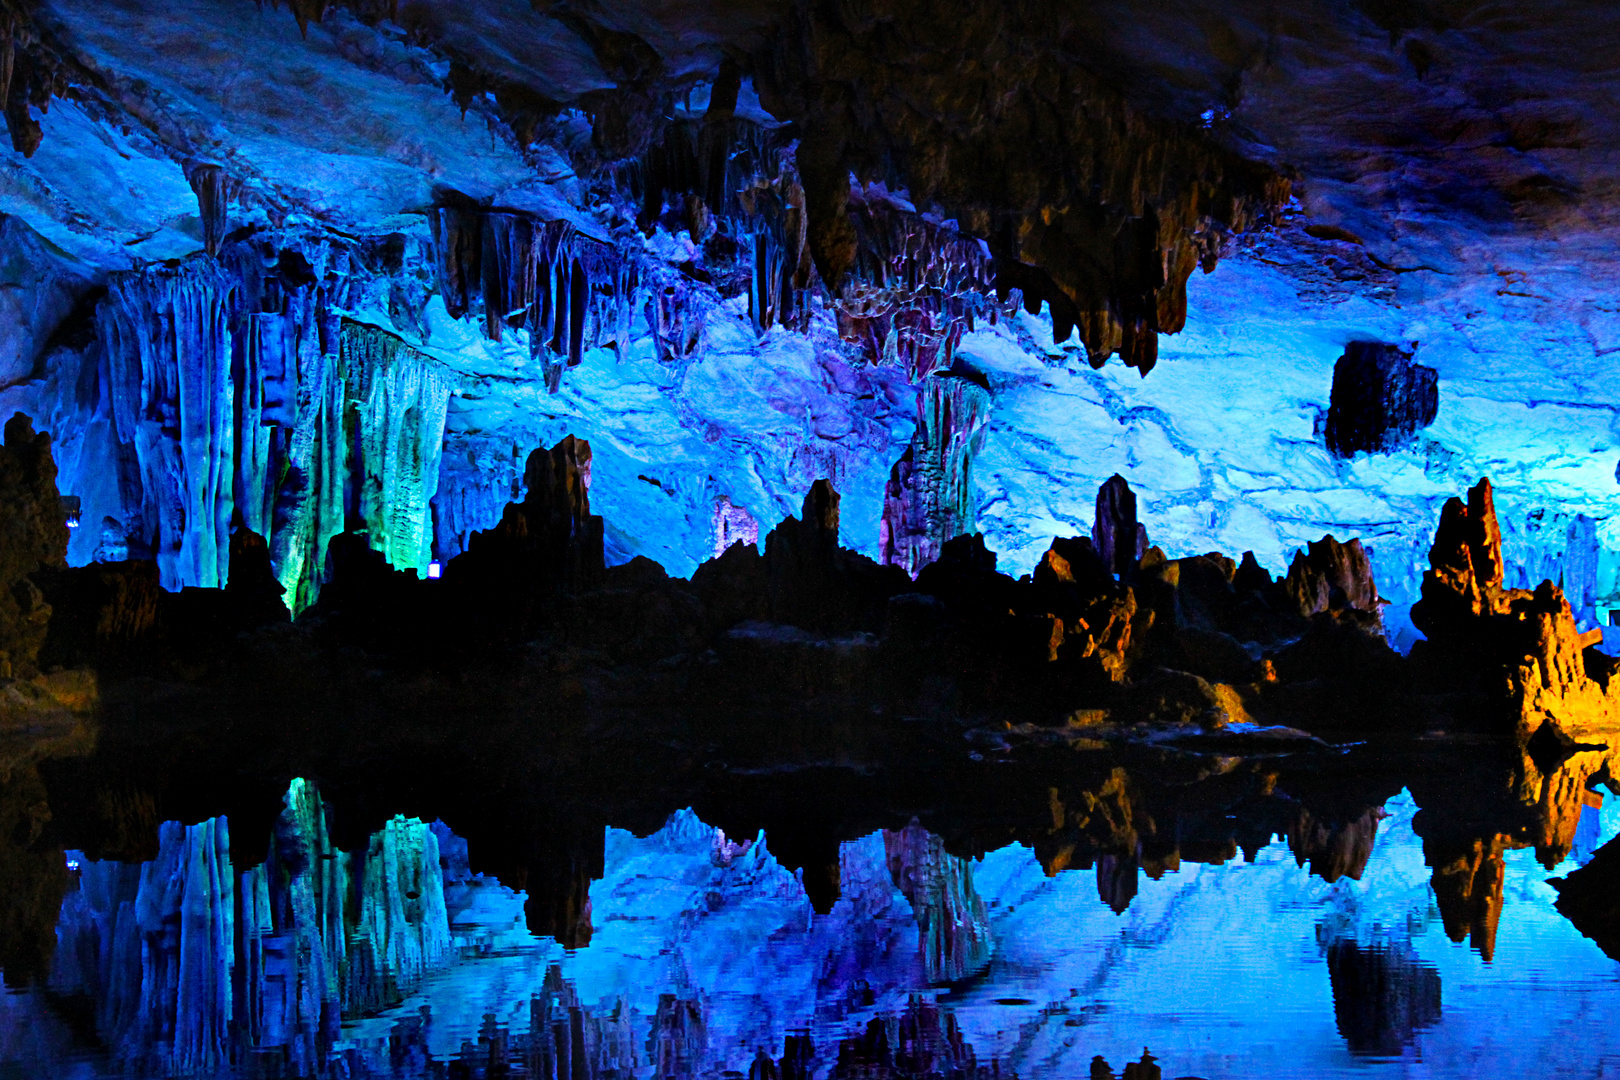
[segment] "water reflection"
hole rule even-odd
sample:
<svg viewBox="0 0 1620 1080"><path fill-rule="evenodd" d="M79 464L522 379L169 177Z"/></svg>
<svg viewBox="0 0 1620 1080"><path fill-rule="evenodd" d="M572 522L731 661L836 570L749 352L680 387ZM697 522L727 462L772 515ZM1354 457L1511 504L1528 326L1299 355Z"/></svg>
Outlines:
<svg viewBox="0 0 1620 1080"><path fill-rule="evenodd" d="M1620 829L1620 812L1585 794L1537 853L1536 816L1461 846L1460 806L1424 806L1409 791L1353 816L1297 813L1266 837L1236 814L1231 838L1190 835L1173 847L1122 778L1112 773L1088 801L1052 789L1050 827L1040 844L1012 842L968 859L918 823L842 842L836 852L837 902L818 914L805 888L805 870L784 868L763 832L739 841L684 810L647 837L606 829L599 878L589 886L590 945L575 950L529 933L524 894L472 869L478 853L444 824L395 817L352 851L333 844L329 813L313 785L297 780L286 793L261 863L236 865L226 818L161 826L155 857L139 865L64 854L66 882L47 976L0 998L0 1061L21 1076L162 1075L477 1077L829 1077L1158 1076L1325 1076L1419 1069L1424 1075L1585 1075L1620 1048L1617 966L1554 910L1548 869L1567 874ZM1080 838L1103 823L1131 846L1089 856Z"/></svg>

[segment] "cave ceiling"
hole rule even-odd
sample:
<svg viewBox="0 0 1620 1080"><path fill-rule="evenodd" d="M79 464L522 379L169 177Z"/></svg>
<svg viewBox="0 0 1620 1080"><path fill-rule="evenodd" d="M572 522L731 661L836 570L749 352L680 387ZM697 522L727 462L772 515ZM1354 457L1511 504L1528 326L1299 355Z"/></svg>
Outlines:
<svg viewBox="0 0 1620 1080"><path fill-rule="evenodd" d="M610 558L646 554L683 575L713 552L715 523L740 506L762 535L823 475L843 490L845 543L877 555L890 471L929 426L925 385L975 409L970 484L957 498L959 529L983 531L1008 570L1029 570L1052 536L1084 531L1099 482L1118 471L1139 491L1150 536L1172 554L1250 550L1274 569L1322 533L1364 538L1386 599L1410 605L1442 499L1487 473L1495 479L1509 553L1531 576L1595 521L1598 569L1589 600L1614 594L1620 389L1607 359L1620 345L1614 266L1620 25L1602 3L1301 2L739 2L184 0L4 0L8 149L0 152L1 276L0 404L55 432L67 490L80 490L92 526L117 499L87 407L86 321L131 274L180 273L210 242L210 197L227 244L288 237L317 280L346 258L357 286L327 290L331 315L381 328L450 373L435 521L440 532L487 526L514 489L527 450L572 432L591 439ZM547 360L446 297L447 244L490 210L570 226L571 244L639 260L636 280L680 295ZM1336 457L1323 440L1335 360L1357 339L1395 344L1438 373L1438 410L1429 426L1387 452ZM772 223L771 297L727 286L702 235L745 219ZM931 333L878 342L866 316L887 302ZM95 557L94 528L74 536L73 560ZM891 259L895 224L921 248Z"/></svg>

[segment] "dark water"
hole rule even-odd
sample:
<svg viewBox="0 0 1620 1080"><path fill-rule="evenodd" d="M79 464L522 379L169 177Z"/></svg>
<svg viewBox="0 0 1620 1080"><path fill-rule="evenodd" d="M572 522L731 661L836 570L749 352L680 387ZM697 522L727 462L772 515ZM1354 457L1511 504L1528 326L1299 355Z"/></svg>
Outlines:
<svg viewBox="0 0 1620 1080"><path fill-rule="evenodd" d="M591 943L574 951L528 933L520 894L470 870L462 844L446 829L397 820L363 862L323 848L319 822L307 816L297 836L283 818L270 871L232 867L222 821L167 831L159 858L144 868L74 860L49 976L0 996L0 1076L206 1075L481 1076L953 1076L1088 1077L1099 1054L1118 1072L1149 1048L1166 1077L1620 1076L1620 967L1557 912L1548 878L1570 872L1620 829L1616 800L1582 809L1571 856L1549 872L1530 849L1506 851L1495 934L1457 943L1444 927L1407 792L1387 802L1360 878L1314 876L1281 839L1215 866L1185 862L1138 875L1134 898L1117 895L1118 865L1048 874L1031 849L1016 842L972 860L950 857L919 827L844 841L838 853L838 899L828 914L815 913L800 880L769 853L769 837L728 838L684 810L647 838L609 828L601 877L589 886Z"/></svg>

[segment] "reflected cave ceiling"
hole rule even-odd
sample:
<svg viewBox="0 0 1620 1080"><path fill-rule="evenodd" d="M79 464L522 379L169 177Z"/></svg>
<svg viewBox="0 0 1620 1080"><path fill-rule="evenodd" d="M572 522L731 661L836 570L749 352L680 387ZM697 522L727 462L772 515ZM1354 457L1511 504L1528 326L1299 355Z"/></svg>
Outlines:
<svg viewBox="0 0 1620 1080"><path fill-rule="evenodd" d="M1620 338L1613 251L1620 153L1614 102L1620 26L1603 3L1011 3L471 2L128 0L0 1L9 149L0 151L0 412L25 411L55 437L63 487L83 504L72 562L158 548L168 585L217 584L200 517L242 517L268 533L324 497L299 455L299 401L275 405L276 386L311 395L308 363L346 373L348 395L386 369L390 397L338 435L373 455L323 513L363 517L396 566L449 558L515 494L527 451L573 433L592 443L593 498L618 561L642 554L686 575L725 538L764 534L824 475L842 491L844 543L876 556L894 542L895 484L934 531L980 531L1012 572L1028 571L1053 536L1087 531L1099 483L1118 471L1137 493L1150 538L1173 556L1218 549L1281 569L1297 547L1328 532L1367 543L1398 644L1442 501L1487 473L1495 483L1510 558L1531 583L1560 561L1583 566L1586 617L1599 619L1616 598L1620 382L1607 373ZM1390 343L1439 375L1434 421L1385 451L1337 457L1324 438L1335 363L1353 340ZM310 582L329 523L276 550L283 583ZM200 416L183 402L262 399L263 424ZM300 366L294 379L263 341L273 324Z"/></svg>

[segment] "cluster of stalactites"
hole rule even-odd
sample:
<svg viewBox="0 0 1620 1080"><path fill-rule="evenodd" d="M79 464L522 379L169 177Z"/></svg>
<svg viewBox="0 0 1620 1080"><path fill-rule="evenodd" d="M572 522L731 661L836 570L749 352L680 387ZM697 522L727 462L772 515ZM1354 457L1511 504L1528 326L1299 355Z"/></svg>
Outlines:
<svg viewBox="0 0 1620 1080"><path fill-rule="evenodd" d="M807 243L803 193L792 165L791 140L785 132L734 117L739 82L735 68L727 65L711 90L709 107L701 121L681 118L667 123L658 142L621 171L619 181L639 207L637 225L649 233L661 223L674 232L684 227L693 243L701 246L718 234L722 247L733 248L741 271L735 286L747 295L750 318L761 335L776 325L803 331L808 323L807 294L815 279ZM733 286L705 271L710 281L726 296Z"/></svg>
<svg viewBox="0 0 1620 1080"><path fill-rule="evenodd" d="M990 393L972 373L938 371L927 375L920 394L918 423L913 441L893 468L885 488L883 515L879 525L880 561L901 567L914 577L923 567L937 559L945 542L974 530L975 518L972 496L972 466L989 413Z"/></svg>
<svg viewBox="0 0 1620 1080"><path fill-rule="evenodd" d="M902 366L914 382L924 380L932 371L950 368L963 332L972 333L978 320L996 321L1000 314L989 295L996 279L987 246L946 224L897 206L881 195L854 189L848 212L856 237L856 258L835 304L841 338L856 343L873 362Z"/></svg>
<svg viewBox="0 0 1620 1080"><path fill-rule="evenodd" d="M620 180L640 207L637 224L649 231L661 223L673 231L684 227L696 245L717 232L736 249L741 271L736 286L747 294L750 317L761 335L777 325L802 332L808 325L811 292L821 284L810 249L805 194L796 165L791 129L773 129L735 118L735 73L722 72L711 93L710 106L701 121L680 119L667 124L657 144L623 170ZM951 226L896 204L880 187L853 190L848 210L856 235L856 256L848 276L831 285L840 332L874 363L903 363L917 380L934 367L946 366L964 320L970 330L975 317L984 314L994 279L988 247ZM729 282L714 281L725 296Z"/></svg>
<svg viewBox="0 0 1620 1080"><path fill-rule="evenodd" d="M44 40L22 4L16 0L0 0L0 103L14 150L30 158L43 139L41 124L31 115L30 106L46 113L53 97L62 95L67 89L65 65L55 49Z"/></svg>
<svg viewBox="0 0 1620 1080"><path fill-rule="evenodd" d="M858 259L858 240L850 212L849 175L890 179L906 186L916 204L936 207L990 244L1003 301L1017 288L1033 311L1050 302L1059 341L1077 327L1093 364L1115 353L1144 372L1157 360L1157 334L1178 332L1186 316L1186 279L1199 264L1212 269L1225 234L1248 229L1288 198L1288 183L1272 169L1245 160L1197 128L1149 116L1087 67L1074 45L1088 40L1086 6L1015 0L992 4L939 0L921 20L904 0L849 0L845 3L803 6L758 56L753 76L763 105L775 116L795 122L802 138L795 157L805 187L812 255L823 278L838 282ZM900 26L907 32L887 36L882 50L868 47L873 27ZM973 64L941 64L938 57L958 54L970 48Z"/></svg>
<svg viewBox="0 0 1620 1080"><path fill-rule="evenodd" d="M623 354L628 345L636 298L642 294L636 264L614 246L584 235L564 221L541 221L523 213L443 204L430 214L438 288L448 312L457 319L481 309L487 337L500 342L504 328L527 330L531 357L540 364L549 390L556 392L565 368L579 365L586 349L613 343ZM648 314L656 332L658 316Z"/></svg>
<svg viewBox="0 0 1620 1080"><path fill-rule="evenodd" d="M996 268L998 299L1007 300L1018 289L1026 310L1036 315L1049 304L1055 341L1064 342L1077 330L1090 364L1099 369L1114 354L1145 376L1157 363L1159 333L1178 333L1186 324L1188 280L1196 267L1212 272L1226 236L1254 228L1274 206L1286 200L1288 184L1280 179L1259 185L1259 193L1213 200L1206 181L1188 179L1190 191L1165 193L1163 208L1145 202L1133 211L1109 204L1091 211L1070 210L1023 219L1004 231L1009 237L999 246ZM1215 217L1206 209L1209 201L1226 203Z"/></svg>
<svg viewBox="0 0 1620 1080"><path fill-rule="evenodd" d="M124 538L123 549L155 556L165 587L219 587L227 580L231 528L238 523L268 540L276 573L295 612L315 601L327 543L354 513L364 523L373 545L398 567L425 570L432 539L427 505L434 492L451 378L447 370L388 332L343 318L342 309L355 307L366 269L356 253L323 243L284 246L245 241L224 245L218 259L194 259L179 267L115 275L97 312L101 393L93 418L111 421L120 505L95 507Z"/></svg>

